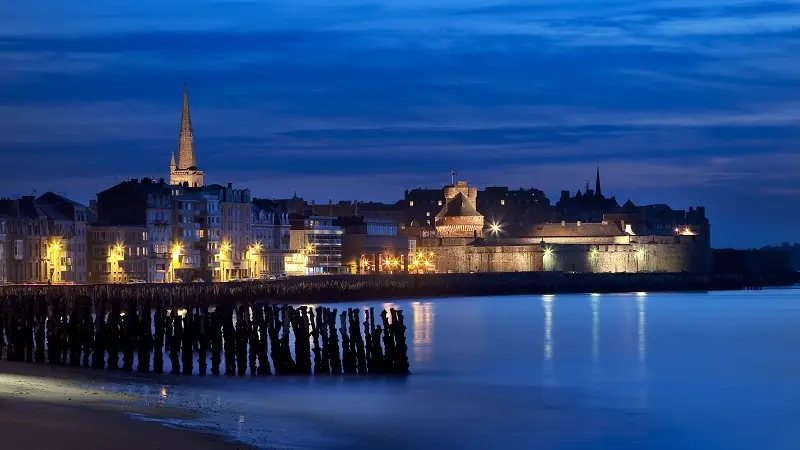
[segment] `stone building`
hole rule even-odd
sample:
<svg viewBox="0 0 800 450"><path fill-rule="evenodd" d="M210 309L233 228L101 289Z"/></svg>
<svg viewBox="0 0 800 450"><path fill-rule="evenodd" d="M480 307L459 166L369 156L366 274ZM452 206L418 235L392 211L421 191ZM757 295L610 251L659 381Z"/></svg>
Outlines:
<svg viewBox="0 0 800 450"><path fill-rule="evenodd" d="M87 278L86 241L87 208L61 196L49 192L37 199L28 195L18 199L0 199L0 283L85 283Z"/></svg>
<svg viewBox="0 0 800 450"><path fill-rule="evenodd" d="M176 242L173 236L173 223L177 223L173 214L173 208L178 206L172 199L179 196L179 190L169 186L163 179L157 180L146 178L125 181L97 194L97 199L93 203L96 213L94 222L89 225L88 236L89 282L104 283L112 279L116 282L137 279L149 282L160 282L171 281L174 277L172 261ZM119 265L110 259L116 259L134 256L137 261L146 261L146 267L141 267L139 262ZM129 267L130 275L123 276L119 272L119 267ZM146 249L137 255L135 249L144 245ZM109 248L116 249L114 254ZM129 256L127 247L131 248Z"/></svg>
<svg viewBox="0 0 800 450"><path fill-rule="evenodd" d="M286 272L285 261L289 252L290 226L288 213L278 211L271 202L254 198L252 206L251 243L261 247L258 264L262 271L271 274L278 274Z"/></svg>
<svg viewBox="0 0 800 450"><path fill-rule="evenodd" d="M654 223L645 219L647 211L638 209L631 202L607 217L602 216L599 223L569 222L537 224L514 235L507 235L496 229L485 240L477 230L476 212L462 190L467 189L465 184L449 191L455 207L450 200L438 214L435 234L421 237L418 242L418 252L435 256L434 262L437 272L462 272L551 271L600 272L693 272L706 273L711 271L710 231L704 209L690 209L690 213L670 215L673 219L693 223L694 229L689 226L677 227L668 235L653 233L649 227Z"/></svg>
<svg viewBox="0 0 800 450"><path fill-rule="evenodd" d="M89 228L87 243L90 253L89 259L90 269L89 283L123 283L135 280L154 282L163 280L153 280L156 274L152 269L152 262L151 245L148 239L148 226L122 225L99 225L95 224Z"/></svg>
<svg viewBox="0 0 800 450"><path fill-rule="evenodd" d="M208 281L219 278L221 271L220 256L222 245L220 193L217 189L179 185L170 186L172 193L172 220L171 273L168 279L188 282L200 279Z"/></svg>
<svg viewBox="0 0 800 450"><path fill-rule="evenodd" d="M53 283L68 282L84 284L88 281L87 234L89 211L87 207L55 193L47 192L36 199L36 204L46 215L48 222L48 228L51 232L51 243L57 243L50 246L50 258L52 274L51 278Z"/></svg>
<svg viewBox="0 0 800 450"><path fill-rule="evenodd" d="M476 209L477 197L477 189L473 187L468 187L466 181L459 181L453 186L444 187L445 204L436 216L435 221L436 230L440 237L451 238L477 238L483 236L484 218Z"/></svg>
<svg viewBox="0 0 800 450"><path fill-rule="evenodd" d="M183 103L177 153L177 160L174 151L171 155L170 168L170 177L169 181L171 185L186 185L192 187L201 187L204 183L204 174L198 167L194 144L192 125L189 104L188 91L188 87L184 84L183 99Z"/></svg>

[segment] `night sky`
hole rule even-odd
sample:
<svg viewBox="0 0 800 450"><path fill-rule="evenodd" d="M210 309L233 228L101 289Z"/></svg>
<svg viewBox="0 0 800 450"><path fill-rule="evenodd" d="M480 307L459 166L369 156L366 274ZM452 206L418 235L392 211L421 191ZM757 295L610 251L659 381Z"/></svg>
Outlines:
<svg viewBox="0 0 800 450"><path fill-rule="evenodd" d="M177 145L182 83L189 85L198 162L208 182L233 183L261 197L287 197L294 194L319 201L350 199L396 201L407 187L442 187L454 167L469 184L538 187L556 201L561 189L581 189L600 163L604 192L638 204L667 203L676 208L705 205L712 220L713 246L751 247L796 240L800 216L800 1L696 0L334 0L80 0L14 0L0 4L0 196L57 191L86 204L95 193L129 177L167 177L170 153Z"/></svg>

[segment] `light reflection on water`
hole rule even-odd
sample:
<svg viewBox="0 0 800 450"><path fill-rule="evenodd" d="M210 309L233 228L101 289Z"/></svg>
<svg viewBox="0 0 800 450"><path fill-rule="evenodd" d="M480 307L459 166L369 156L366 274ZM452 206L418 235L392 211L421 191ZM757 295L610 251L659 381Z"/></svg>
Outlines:
<svg viewBox="0 0 800 450"><path fill-rule="evenodd" d="M763 449L800 449L800 431L794 426L800 418L800 360L795 349L800 339L800 305L794 300L799 291L777 290L701 294L577 295L464 298L395 302L391 306L405 310L412 374L407 380L368 378L232 378L151 376L153 384L119 379L105 387L137 394L147 401L192 409L203 414L196 427L214 427L234 438L266 448L374 448L377 441L381 448L525 449L535 447L558 449Z"/></svg>

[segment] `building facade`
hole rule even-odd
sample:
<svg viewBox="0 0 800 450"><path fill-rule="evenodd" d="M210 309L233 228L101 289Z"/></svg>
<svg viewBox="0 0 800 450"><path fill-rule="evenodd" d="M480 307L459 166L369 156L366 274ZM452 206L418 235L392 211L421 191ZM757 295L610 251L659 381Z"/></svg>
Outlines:
<svg viewBox="0 0 800 450"><path fill-rule="evenodd" d="M52 193L48 193L37 199L29 195L18 199L0 199L0 279L1 283L85 283L87 275L86 248L87 207Z"/></svg>
<svg viewBox="0 0 800 450"><path fill-rule="evenodd" d="M286 258L289 253L290 230L289 213L279 212L268 204L254 200L252 206L251 243L260 248L258 264L262 273L279 274L286 272Z"/></svg>
<svg viewBox="0 0 800 450"><path fill-rule="evenodd" d="M437 216L437 226L434 234L419 238L416 252L430 256L437 272L453 273L470 272L547 271L590 272L689 272L706 273L711 271L710 231L704 208L690 209L689 213L665 213L649 222L646 218L647 211L630 203L601 218L601 222L547 223L537 224L514 235L503 234L500 227L488 229L485 238L475 230L477 223L475 214L463 192L466 184L459 190L449 192L455 207L448 201ZM682 222L668 233L653 232L651 226L665 221L672 226ZM654 228L659 231L664 230L664 226L660 225Z"/></svg>
<svg viewBox="0 0 800 450"><path fill-rule="evenodd" d="M67 282L81 284L85 284L88 280L88 257L87 234L89 211L87 207L55 193L48 192L36 199L36 203L45 214L48 221L48 228L51 232L51 244L48 248L51 274L50 278L53 283Z"/></svg>
<svg viewBox="0 0 800 450"><path fill-rule="evenodd" d="M305 256L306 274L310 275L323 274L336 274L342 272L342 239L343 231L341 227L334 225L335 216L290 216L290 249L300 252Z"/></svg>
<svg viewBox="0 0 800 450"><path fill-rule="evenodd" d="M334 225L341 227L343 231L342 240L342 270L349 273L362 274L408 272L409 241L408 237L398 234L397 224L390 218L368 218L352 217L341 217L334 221Z"/></svg>

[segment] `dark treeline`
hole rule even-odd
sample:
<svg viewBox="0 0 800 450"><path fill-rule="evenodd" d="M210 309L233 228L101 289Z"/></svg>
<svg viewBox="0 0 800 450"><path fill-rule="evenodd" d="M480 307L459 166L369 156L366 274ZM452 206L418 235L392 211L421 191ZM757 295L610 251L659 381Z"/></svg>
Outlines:
<svg viewBox="0 0 800 450"><path fill-rule="evenodd" d="M407 375L409 370L403 312L399 310L382 311L377 318L373 308L363 311L349 308L340 312L336 309L269 305L264 303L223 303L214 309L201 302L186 303L177 306L166 301L144 297L127 299L102 297L95 299L85 296L70 299L61 297L4 295L0 299L0 357L10 360L99 369L164 373L167 358L173 374L230 375L392 374Z"/></svg>
<svg viewBox="0 0 800 450"><path fill-rule="evenodd" d="M771 283L762 273L745 272L706 274L682 273L574 273L552 272L516 272L510 273L445 274L364 276L350 275L315 277L299 277L284 281L192 284L147 284L125 285L55 286L0 286L0 295L23 297L42 295L72 299L84 296L96 301L102 298L122 300L132 298L143 300L168 299L173 305L204 304L222 305L247 303L288 304L306 304L311 301L323 303L362 301L386 299L421 298L457 296L579 293L604 293L649 291L698 291L739 289Z"/></svg>

